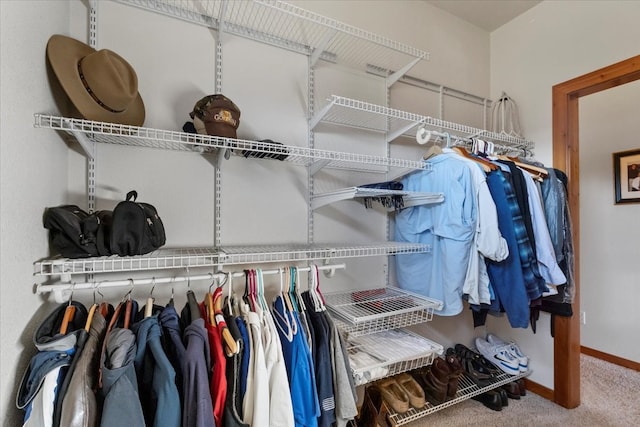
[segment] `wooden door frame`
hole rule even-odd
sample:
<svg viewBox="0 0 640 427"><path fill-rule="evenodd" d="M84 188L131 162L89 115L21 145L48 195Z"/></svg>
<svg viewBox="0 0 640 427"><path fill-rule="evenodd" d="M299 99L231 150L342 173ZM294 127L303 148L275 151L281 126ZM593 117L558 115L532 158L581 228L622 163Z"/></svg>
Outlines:
<svg viewBox="0 0 640 427"><path fill-rule="evenodd" d="M580 405L580 325L579 321L580 303L579 297L580 285L579 269L580 262L579 169L579 98L640 79L640 55L633 57L557 85L553 86L553 167L564 171L568 177L568 195L572 221L575 259L574 276L576 291L573 306L573 316L569 318L556 316L554 346L554 401L565 408L574 408Z"/></svg>

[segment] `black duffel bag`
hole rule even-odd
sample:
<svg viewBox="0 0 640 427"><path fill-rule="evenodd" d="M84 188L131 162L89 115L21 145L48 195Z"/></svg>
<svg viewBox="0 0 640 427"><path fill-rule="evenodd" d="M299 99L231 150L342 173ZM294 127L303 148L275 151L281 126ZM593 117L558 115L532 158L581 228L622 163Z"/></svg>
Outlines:
<svg viewBox="0 0 640 427"><path fill-rule="evenodd" d="M111 255L110 244L110 233L111 211L99 211L90 214L75 205L64 205L56 207L47 208L43 216L43 226L49 230L50 245L61 255L68 258L80 258L107 255Z"/></svg>
<svg viewBox="0 0 640 427"><path fill-rule="evenodd" d="M164 245L166 240L164 227L155 207L147 203L136 202L137 196L137 191L131 191L126 195L126 200L118 203L113 212L110 240L111 253L122 256L146 254Z"/></svg>

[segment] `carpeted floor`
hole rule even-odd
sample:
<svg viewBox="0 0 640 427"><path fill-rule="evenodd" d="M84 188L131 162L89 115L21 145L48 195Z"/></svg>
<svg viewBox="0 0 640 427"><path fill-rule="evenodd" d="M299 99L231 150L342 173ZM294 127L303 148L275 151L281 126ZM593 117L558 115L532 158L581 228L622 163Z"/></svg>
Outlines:
<svg viewBox="0 0 640 427"><path fill-rule="evenodd" d="M470 399L408 424L409 427L433 426L444 427L453 427L475 425L501 427L526 426L599 427L640 426L640 372L615 365L581 354L581 404L578 408L569 410L530 392L519 400L509 400L509 405L499 412L490 410L477 401Z"/></svg>

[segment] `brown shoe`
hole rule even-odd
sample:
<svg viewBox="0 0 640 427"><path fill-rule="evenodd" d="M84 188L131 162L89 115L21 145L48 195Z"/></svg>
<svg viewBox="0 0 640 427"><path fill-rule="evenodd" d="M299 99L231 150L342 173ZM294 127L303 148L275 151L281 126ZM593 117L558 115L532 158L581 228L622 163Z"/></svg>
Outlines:
<svg viewBox="0 0 640 427"><path fill-rule="evenodd" d="M380 390L376 385L370 385L365 389L362 407L361 407L358 415L355 420L355 425L359 427L387 427L388 425L386 418L387 413L387 409L383 402Z"/></svg>
<svg viewBox="0 0 640 427"><path fill-rule="evenodd" d="M409 397L402 387L401 388L394 378L388 378L377 383L381 393L381 395L385 402L396 412L401 414L407 412L409 409Z"/></svg>
<svg viewBox="0 0 640 427"><path fill-rule="evenodd" d="M406 373L395 376L396 381L409 397L409 402L411 406L417 409L422 409L425 405L425 395L424 391L421 387L412 376Z"/></svg>
<svg viewBox="0 0 640 427"><path fill-rule="evenodd" d="M459 377L460 377L464 370L461 362L459 358L455 353L452 348L447 350L446 358L445 359L448 365L450 370L448 386L447 393L447 398L452 398L456 396L459 381Z"/></svg>
<svg viewBox="0 0 640 427"><path fill-rule="evenodd" d="M424 390L426 399L433 405L439 405L445 401L448 387L448 375L445 376L446 380L442 381L438 378L443 376L443 372L438 371L437 375L433 365L428 367L412 371L412 374L417 381Z"/></svg>

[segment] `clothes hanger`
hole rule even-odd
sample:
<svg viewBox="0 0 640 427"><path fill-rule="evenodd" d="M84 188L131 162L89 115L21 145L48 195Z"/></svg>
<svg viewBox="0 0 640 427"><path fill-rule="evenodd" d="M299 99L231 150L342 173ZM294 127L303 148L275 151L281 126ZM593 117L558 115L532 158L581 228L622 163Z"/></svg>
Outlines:
<svg viewBox="0 0 640 427"><path fill-rule="evenodd" d="M206 311L208 323L212 325L216 325L215 314L215 310L213 298L213 294L211 289L216 282L216 279L214 278L209 288L209 291L205 294L205 298L204 303Z"/></svg>
<svg viewBox="0 0 640 427"><path fill-rule="evenodd" d="M71 291L69 298L67 307L65 309L60 328L59 333L65 335L67 332L69 324L73 319L76 311L76 307L72 303L73 294L75 286L75 284L72 284Z"/></svg>
<svg viewBox="0 0 640 427"><path fill-rule="evenodd" d="M187 285L188 289L186 294L187 296L187 303L189 308L189 312L191 317L191 322L198 319L202 318L197 299L194 293L190 287L190 275L187 267Z"/></svg>
<svg viewBox="0 0 640 427"><path fill-rule="evenodd" d="M147 318L147 317L151 317L153 312L153 307L155 300L155 299L152 295L155 288L156 283L155 281L155 277L152 277L152 287L146 302L145 309L144 317Z"/></svg>
<svg viewBox="0 0 640 427"><path fill-rule="evenodd" d="M283 299L286 307L289 312L293 312L295 310L294 309L288 290L285 292L282 281L282 275L281 277L281 281L280 292ZM291 280L291 269L287 267L286 271L288 276L288 282L292 281Z"/></svg>
<svg viewBox="0 0 640 427"><path fill-rule="evenodd" d="M134 285L134 281L130 278L131 288L126 295L124 324L123 327L128 330L130 325L132 312L133 307L133 303L131 298L131 294L133 290Z"/></svg>
<svg viewBox="0 0 640 427"><path fill-rule="evenodd" d="M326 311L325 300L320 290L320 285L319 272L318 265L312 265L313 270L314 284L314 292L319 305L320 311Z"/></svg>
<svg viewBox="0 0 640 427"><path fill-rule="evenodd" d="M96 311L98 310L99 304L97 304L96 299L96 291L99 286L99 282L95 282L93 288L93 303L89 309L87 319L85 323L85 331L88 332L90 331L90 327L94 316Z"/></svg>
<svg viewBox="0 0 640 427"><path fill-rule="evenodd" d="M298 269L294 266L290 266L290 272L289 297L294 311L298 312L299 310L297 298L295 294L296 280L298 276Z"/></svg>
<svg viewBox="0 0 640 427"><path fill-rule="evenodd" d="M487 160L480 158L481 157L471 155L464 147L460 146L454 146L453 151L458 153L458 154L479 164L482 168L485 173L488 173L492 171L497 169L497 166L493 164Z"/></svg>
<svg viewBox="0 0 640 427"><path fill-rule="evenodd" d="M213 293L211 309L207 308L211 320L211 324L219 327L222 339L225 346L225 352L229 357L238 353L238 348L236 340L232 335L224 318L222 310L222 304L223 300L222 295L222 287L224 283L218 283L217 290ZM206 295L211 298L211 291Z"/></svg>

